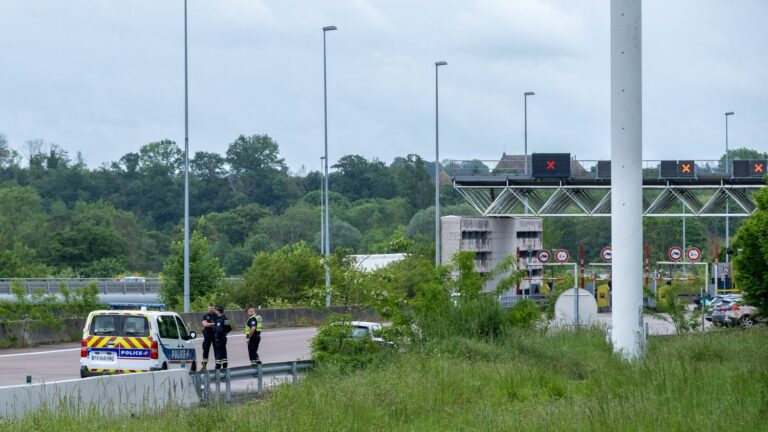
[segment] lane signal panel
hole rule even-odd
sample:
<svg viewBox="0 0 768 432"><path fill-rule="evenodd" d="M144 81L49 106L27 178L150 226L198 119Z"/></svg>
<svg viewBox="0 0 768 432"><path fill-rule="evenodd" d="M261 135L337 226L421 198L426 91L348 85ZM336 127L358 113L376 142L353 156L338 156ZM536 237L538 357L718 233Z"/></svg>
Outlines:
<svg viewBox="0 0 768 432"><path fill-rule="evenodd" d="M660 178L696 178L696 170L695 161L691 160L663 160L660 164Z"/></svg>
<svg viewBox="0 0 768 432"><path fill-rule="evenodd" d="M571 177L571 158L570 153L532 153L532 176L535 178L567 178Z"/></svg>
<svg viewBox="0 0 768 432"><path fill-rule="evenodd" d="M743 178L764 177L768 172L768 160L731 160L732 168L731 172L733 178Z"/></svg>

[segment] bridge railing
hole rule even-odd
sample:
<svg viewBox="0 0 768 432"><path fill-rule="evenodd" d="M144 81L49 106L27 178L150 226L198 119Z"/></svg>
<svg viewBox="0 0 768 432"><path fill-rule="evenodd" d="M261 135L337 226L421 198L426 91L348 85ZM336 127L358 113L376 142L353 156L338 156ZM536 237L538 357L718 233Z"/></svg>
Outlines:
<svg viewBox="0 0 768 432"><path fill-rule="evenodd" d="M159 278L144 278L140 280L105 278L0 278L0 296L8 296L12 294L11 289L14 283L21 284L27 295L42 291L46 294L60 294L62 284L71 292L95 282L100 294L126 294L157 295L163 281ZM235 285L242 282L243 278L228 278L224 280Z"/></svg>
<svg viewBox="0 0 768 432"><path fill-rule="evenodd" d="M99 278L14 278L12 279L0 279L0 294L10 295L12 285L19 282L24 288L26 293L30 294L41 291L47 294L59 294L61 291L61 285L65 286L68 290L74 291L95 282L100 294L157 294L162 282L159 278L147 278L142 281Z"/></svg>

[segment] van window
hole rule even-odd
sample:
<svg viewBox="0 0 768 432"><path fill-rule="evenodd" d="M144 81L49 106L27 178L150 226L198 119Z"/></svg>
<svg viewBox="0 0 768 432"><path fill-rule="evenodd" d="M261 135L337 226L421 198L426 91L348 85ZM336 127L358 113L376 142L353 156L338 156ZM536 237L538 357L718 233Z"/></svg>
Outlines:
<svg viewBox="0 0 768 432"><path fill-rule="evenodd" d="M124 332L125 336L144 337L149 336L149 325L148 321L146 317L140 316L124 316Z"/></svg>
<svg viewBox="0 0 768 432"><path fill-rule="evenodd" d="M176 316L175 315L176 322L178 326L179 332L182 339L183 339L189 336L188 335L186 327L180 317Z"/></svg>
<svg viewBox="0 0 768 432"><path fill-rule="evenodd" d="M93 317L91 324L90 331L90 335L114 335L118 327L119 316L98 315Z"/></svg>
<svg viewBox="0 0 768 432"><path fill-rule="evenodd" d="M92 318L89 332L91 336L98 336L149 337L149 323L146 317L142 316L106 315L97 315Z"/></svg>
<svg viewBox="0 0 768 432"><path fill-rule="evenodd" d="M161 338L179 339L179 335L177 327L173 316L161 315L157 317L157 322L160 335Z"/></svg>

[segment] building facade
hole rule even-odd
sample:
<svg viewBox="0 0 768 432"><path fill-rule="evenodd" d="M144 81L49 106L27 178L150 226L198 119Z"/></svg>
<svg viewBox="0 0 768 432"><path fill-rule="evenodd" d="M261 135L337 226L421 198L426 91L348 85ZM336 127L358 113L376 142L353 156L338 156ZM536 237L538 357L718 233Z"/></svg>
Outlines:
<svg viewBox="0 0 768 432"><path fill-rule="evenodd" d="M526 295L539 294L542 285L543 267L536 258L536 254L542 247L542 219L533 217L487 217L445 216L441 219L441 262L446 264L457 251L470 251L475 253L475 270L484 274L489 272L506 257L520 255L520 268L528 270L528 277L514 290L503 295ZM486 286L486 291L494 291L499 280L494 280Z"/></svg>

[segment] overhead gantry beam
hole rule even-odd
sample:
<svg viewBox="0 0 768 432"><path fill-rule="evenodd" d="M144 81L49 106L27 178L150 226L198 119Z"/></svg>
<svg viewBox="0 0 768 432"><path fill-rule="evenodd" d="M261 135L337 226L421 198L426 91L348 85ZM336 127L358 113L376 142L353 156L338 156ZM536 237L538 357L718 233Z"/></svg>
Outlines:
<svg viewBox="0 0 768 432"><path fill-rule="evenodd" d="M454 188L480 215L501 217L522 215L555 217L572 216L611 216L611 191L609 182L599 185L577 185L561 182L557 185L513 184L509 183L500 185L474 185L454 182ZM756 211L757 207L753 194L765 186L758 184L730 184L722 183L718 185L680 184L668 183L664 185L643 185L643 217L748 217Z"/></svg>

